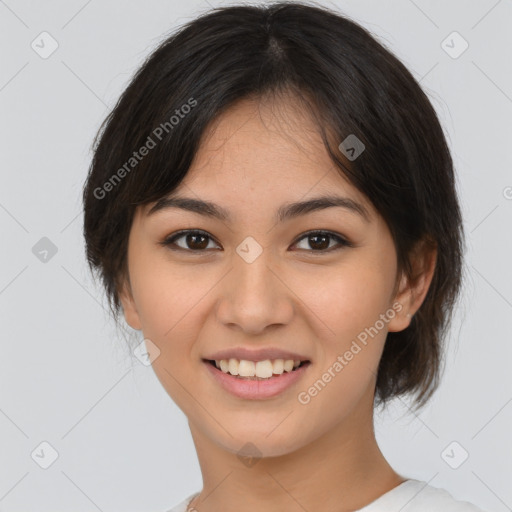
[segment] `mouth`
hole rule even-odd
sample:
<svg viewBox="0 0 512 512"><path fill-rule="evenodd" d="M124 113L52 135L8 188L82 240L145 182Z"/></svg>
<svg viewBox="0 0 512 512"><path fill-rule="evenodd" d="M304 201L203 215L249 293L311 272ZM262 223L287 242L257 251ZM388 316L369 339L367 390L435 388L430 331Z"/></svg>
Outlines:
<svg viewBox="0 0 512 512"><path fill-rule="evenodd" d="M282 394L285 390L289 389L303 377L312 363L308 360L300 361L286 360L268 360L255 362L235 359L217 361L208 359L203 359L204 366L216 385L220 385L220 388L237 397L247 400L259 400L272 398Z"/></svg>
<svg viewBox="0 0 512 512"><path fill-rule="evenodd" d="M215 361L217 360L202 359L204 362L214 367L215 369L241 380L257 380L259 381L271 379L287 373L294 372L312 363L308 360L269 360L258 362L234 360L235 359Z"/></svg>

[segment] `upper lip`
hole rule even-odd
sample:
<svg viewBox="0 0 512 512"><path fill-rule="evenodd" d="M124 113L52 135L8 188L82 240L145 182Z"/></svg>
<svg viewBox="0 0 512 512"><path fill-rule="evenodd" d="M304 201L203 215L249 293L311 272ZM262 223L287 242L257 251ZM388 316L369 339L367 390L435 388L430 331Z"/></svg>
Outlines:
<svg viewBox="0 0 512 512"><path fill-rule="evenodd" d="M250 349L242 347L236 347L238 348L225 349L214 353L205 357L205 359L212 360L228 360L232 358L240 360L256 361L273 360L277 359L292 360L309 361L309 358L297 353L279 348L270 347L257 349Z"/></svg>

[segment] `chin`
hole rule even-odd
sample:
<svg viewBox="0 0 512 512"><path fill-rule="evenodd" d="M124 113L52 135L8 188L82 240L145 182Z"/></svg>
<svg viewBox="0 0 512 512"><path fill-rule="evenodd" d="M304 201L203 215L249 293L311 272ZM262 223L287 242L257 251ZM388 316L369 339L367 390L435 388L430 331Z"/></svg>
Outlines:
<svg viewBox="0 0 512 512"><path fill-rule="evenodd" d="M281 427L274 426L258 430L252 429L245 429L238 432L232 429L228 430L233 436L223 436L222 440L218 439L217 443L227 451L237 455L244 462L245 458L260 458L277 457L287 455L298 450L307 443L307 440L300 438L297 432L282 428L278 435L278 431Z"/></svg>

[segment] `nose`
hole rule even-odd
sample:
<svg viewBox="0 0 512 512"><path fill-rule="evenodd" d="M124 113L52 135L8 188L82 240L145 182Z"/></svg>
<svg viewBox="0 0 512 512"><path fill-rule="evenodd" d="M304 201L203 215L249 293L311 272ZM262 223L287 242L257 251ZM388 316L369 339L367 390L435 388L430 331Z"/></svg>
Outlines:
<svg viewBox="0 0 512 512"><path fill-rule="evenodd" d="M233 268L222 281L220 288L220 294L216 310L217 320L226 326L240 330L248 334L258 335L268 329L288 324L294 315L293 292L288 289L278 269L267 256L268 251L264 250L253 262L248 262L235 253L233 260Z"/></svg>

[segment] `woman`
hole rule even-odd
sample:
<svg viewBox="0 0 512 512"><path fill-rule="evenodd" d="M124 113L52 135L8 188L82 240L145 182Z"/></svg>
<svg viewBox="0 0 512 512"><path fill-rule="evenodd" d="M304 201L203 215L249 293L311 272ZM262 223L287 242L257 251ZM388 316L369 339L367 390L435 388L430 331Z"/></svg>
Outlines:
<svg viewBox="0 0 512 512"><path fill-rule="evenodd" d="M202 471L204 488L175 507L172 512L320 510L325 511L479 511L474 505L456 501L448 492L396 473L377 446L373 426L373 410L398 396L413 395L418 409L426 403L438 385L444 337L462 281L463 230L450 152L433 107L408 70L361 26L325 8L292 2L261 7L233 6L216 9L196 19L163 42L139 70L98 133L93 161L84 191L84 228L89 265L102 277L115 316L122 310L129 326L143 333L148 358L165 390L187 416Z"/></svg>

